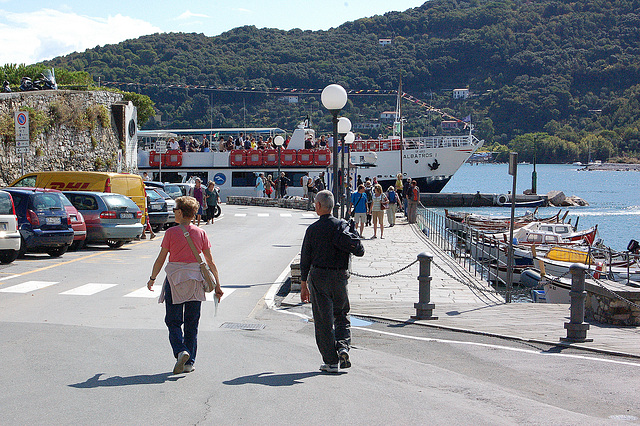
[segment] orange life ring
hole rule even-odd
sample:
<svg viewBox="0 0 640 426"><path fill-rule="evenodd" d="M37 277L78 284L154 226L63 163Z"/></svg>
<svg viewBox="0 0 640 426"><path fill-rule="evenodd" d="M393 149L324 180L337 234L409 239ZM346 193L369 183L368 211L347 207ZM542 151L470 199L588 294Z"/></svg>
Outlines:
<svg viewBox="0 0 640 426"><path fill-rule="evenodd" d="M314 153L312 150L308 149L302 149L297 151L297 161L299 165L304 166L309 166L313 164L314 160Z"/></svg>
<svg viewBox="0 0 640 426"><path fill-rule="evenodd" d="M231 150L230 153L229 157L230 165L233 166L245 166L246 164L247 155L245 150Z"/></svg>
<svg viewBox="0 0 640 426"><path fill-rule="evenodd" d="M169 167L180 167L182 164L182 152L179 150L168 150L164 157L163 165L165 165Z"/></svg>
<svg viewBox="0 0 640 426"><path fill-rule="evenodd" d="M321 166L327 166L331 164L331 151L328 149L323 149L315 151L314 156L314 165Z"/></svg>
<svg viewBox="0 0 640 426"><path fill-rule="evenodd" d="M277 150L275 149L268 149L263 151L263 165L266 166L274 166L278 164L278 157Z"/></svg>
<svg viewBox="0 0 640 426"><path fill-rule="evenodd" d="M255 149L247 152L246 162L247 166L262 166L263 164L263 155L262 150L260 150Z"/></svg>
<svg viewBox="0 0 640 426"><path fill-rule="evenodd" d="M378 141L371 141L369 142L367 147L369 151L377 151L378 149Z"/></svg>
<svg viewBox="0 0 640 426"><path fill-rule="evenodd" d="M380 150L383 151L390 151L392 148L392 142L389 140L382 140L384 141L380 141Z"/></svg>
<svg viewBox="0 0 640 426"><path fill-rule="evenodd" d="M354 147L353 151L363 151L364 149L364 142L362 141L357 141L354 143Z"/></svg>
<svg viewBox="0 0 640 426"><path fill-rule="evenodd" d="M297 151L294 149L286 149L281 151L281 164L285 166L292 166L297 164Z"/></svg>

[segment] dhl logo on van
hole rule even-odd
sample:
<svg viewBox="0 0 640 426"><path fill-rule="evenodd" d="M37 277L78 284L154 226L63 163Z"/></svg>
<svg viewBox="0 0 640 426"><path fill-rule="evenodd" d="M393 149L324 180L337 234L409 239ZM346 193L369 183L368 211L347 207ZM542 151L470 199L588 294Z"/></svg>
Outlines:
<svg viewBox="0 0 640 426"><path fill-rule="evenodd" d="M84 190L88 188L90 184L89 182L70 182L66 183L60 182L51 182L48 186L53 189L61 190L74 191Z"/></svg>

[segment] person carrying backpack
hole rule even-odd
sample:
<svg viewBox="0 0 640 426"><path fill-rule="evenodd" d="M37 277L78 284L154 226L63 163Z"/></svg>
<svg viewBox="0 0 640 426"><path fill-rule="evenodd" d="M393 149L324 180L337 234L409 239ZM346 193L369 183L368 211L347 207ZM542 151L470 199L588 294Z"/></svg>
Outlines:
<svg viewBox="0 0 640 426"><path fill-rule="evenodd" d="M396 214L399 204L399 198L393 186L390 186L386 193L387 198L389 201L389 207L386 209L387 217L389 223L389 227L393 227L395 224L395 220Z"/></svg>

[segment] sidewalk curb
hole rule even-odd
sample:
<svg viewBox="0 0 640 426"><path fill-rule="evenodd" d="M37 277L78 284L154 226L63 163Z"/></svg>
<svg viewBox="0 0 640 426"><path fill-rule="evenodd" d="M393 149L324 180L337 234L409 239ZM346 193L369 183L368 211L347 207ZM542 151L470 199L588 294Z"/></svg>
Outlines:
<svg viewBox="0 0 640 426"><path fill-rule="evenodd" d="M350 312L351 316L359 317L372 320L395 322L434 328L450 331L478 335L531 343L535 343L577 349L595 353L636 359L640 359L640 355L589 347L577 344L573 344L557 341L557 342L535 339L530 339L517 336L513 336L454 327L417 320L402 320L365 314Z"/></svg>

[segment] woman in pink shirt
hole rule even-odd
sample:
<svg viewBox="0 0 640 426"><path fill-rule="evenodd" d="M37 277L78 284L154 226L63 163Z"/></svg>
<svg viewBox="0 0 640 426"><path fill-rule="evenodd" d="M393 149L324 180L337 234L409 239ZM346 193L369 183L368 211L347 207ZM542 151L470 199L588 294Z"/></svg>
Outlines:
<svg viewBox="0 0 640 426"><path fill-rule="evenodd" d="M165 262L167 255L169 255L169 262L165 268L166 276L159 299L159 303L165 302L166 311L165 322L169 331L169 339L174 355L177 360L173 370L174 374L193 371L197 348L197 333L201 307L201 302L205 300L204 281L199 267L200 259L195 257L184 234L183 227L189 234L195 247L203 256L216 280L215 297L219 298L223 296L217 269L211 254L211 245L204 230L191 224L200 206L195 198L186 196L176 198L175 220L180 226L171 227L165 233L159 254L154 264L147 286L151 291L157 277Z"/></svg>

